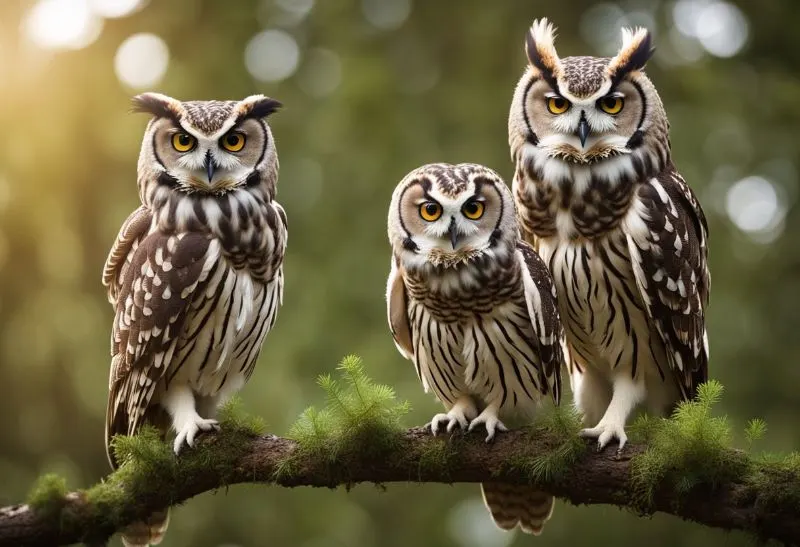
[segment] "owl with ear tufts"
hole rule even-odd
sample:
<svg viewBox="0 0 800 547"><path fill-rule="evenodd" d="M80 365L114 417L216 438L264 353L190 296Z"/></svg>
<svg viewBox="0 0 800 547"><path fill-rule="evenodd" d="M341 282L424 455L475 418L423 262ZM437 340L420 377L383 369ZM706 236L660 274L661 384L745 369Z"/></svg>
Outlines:
<svg viewBox="0 0 800 547"><path fill-rule="evenodd" d="M656 415L668 415L679 401L691 399L708 374L708 346L705 319L710 287L706 219L698 200L673 163L670 150L669 123L659 95L643 69L652 53L650 33L644 29L622 30L622 46L614 58L559 57L554 46L554 27L545 19L535 21L526 37L525 50L530 64L516 87L509 115L509 143L516 166L513 189L521 232L548 264L554 278L568 347L570 379L577 407L583 412L587 428L581 434L597 439L600 448L616 438L621 449L626 441L625 427L630 414L640 405Z"/></svg>
<svg viewBox="0 0 800 547"><path fill-rule="evenodd" d="M435 436L440 430L486 428L488 443L498 431L507 430L502 420L516 416L530 416L544 399L560 400L563 332L557 309L555 290L548 269L530 246L519 239L511 191L495 172L478 164L429 164L412 171L399 183L393 194L388 217L388 233L393 252L387 290L388 318L393 338L401 355L412 361L426 392L432 391L447 410L434 416L429 426ZM553 510L553 497L526 486L488 483L482 485L485 502L499 528L512 529L518 525L525 532L538 534Z"/></svg>
<svg viewBox="0 0 800 547"><path fill-rule="evenodd" d="M107 259L102 278L115 312L111 340L112 355L105 437L111 467L119 466L111 447L113 435L134 435L144 423L156 426L165 436L170 428L175 431L174 453L193 445L199 433L219 428L214 416L218 406L243 387L253 371L265 336L274 324L283 293L283 260L288 236L284 209L275 201L278 161L274 140L265 118L281 106L276 100L255 94L240 101L180 101L160 94L148 93L133 98L134 110L152 115L145 132L138 163L138 185L141 204L124 222ZM159 544L167 527L168 511L160 512L123 530L124 545Z"/></svg>

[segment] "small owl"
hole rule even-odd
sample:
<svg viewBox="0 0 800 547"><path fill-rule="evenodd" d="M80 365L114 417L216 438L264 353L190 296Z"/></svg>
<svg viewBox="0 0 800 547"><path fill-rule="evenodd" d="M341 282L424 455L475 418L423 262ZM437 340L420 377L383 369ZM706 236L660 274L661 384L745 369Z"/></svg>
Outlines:
<svg viewBox="0 0 800 547"><path fill-rule="evenodd" d="M393 338L401 354L413 362L426 393L432 390L447 411L434 416L429 426L435 436L443 426L448 432L457 427L471 430L481 425L487 429L487 442L506 427L500 418L532 414L541 400L549 395L557 405L560 399L563 333L557 308L555 289L547 268L530 246L519 239L512 196L504 181L493 171L477 164L430 164L414 170L403 179L393 193L388 220L388 233L393 252L387 290L388 318ZM527 487L490 483L482 485L484 499L497 525L506 530L519 525L523 531L538 534L553 510L553 497Z"/></svg>
<svg viewBox="0 0 800 547"><path fill-rule="evenodd" d="M509 143L516 168L513 187L520 229L548 264L555 281L568 344L570 380L577 404L589 427L582 434L597 439L601 448L615 438L621 450L626 441L625 426L629 416L639 404L657 415L668 415L678 402L695 396L698 385L707 380L708 346L705 322L710 280L707 259L708 226L699 201L671 161L669 123L657 91L642 69L652 53L650 35L646 29L623 30L621 50L612 58L580 57L559 58L554 47L554 27L545 18L532 24L525 46L529 64L514 93L509 120Z"/></svg>
<svg viewBox="0 0 800 547"><path fill-rule="evenodd" d="M126 219L107 259L102 278L115 313L111 339L112 356L106 426L106 446L112 468L118 465L109 444L114 434L132 435L146 422L166 433L170 427L175 431L174 450L176 455L184 445L192 446L199 432L216 429L215 411L220 404L243 387L253 371L265 336L274 324L283 293L283 260L287 238L286 214L275 198L279 162L272 134L264 119L281 105L276 101L257 94L240 101L200 101L182 102L160 94L148 93L133 98L134 110L153 115L145 131L138 164L138 186L142 205ZM168 511L153 515L147 522L134 524L122 534L125 545L158 544L166 528Z"/></svg>

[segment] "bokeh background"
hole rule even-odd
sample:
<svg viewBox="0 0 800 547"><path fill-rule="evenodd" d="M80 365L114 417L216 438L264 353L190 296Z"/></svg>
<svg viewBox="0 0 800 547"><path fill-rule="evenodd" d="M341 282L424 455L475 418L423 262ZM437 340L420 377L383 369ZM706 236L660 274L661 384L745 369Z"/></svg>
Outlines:
<svg viewBox="0 0 800 547"><path fill-rule="evenodd" d="M440 407L423 392L410 364L396 352L385 325L384 286L390 258L384 222L392 189L405 173L427 161L480 162L511 178L506 122L512 90L524 67L523 37L533 17L547 15L559 25L559 53L613 55L622 25L645 24L654 34L657 52L647 68L666 105L671 120L674 158L706 208L711 232L712 293L709 320L712 375L723 382L727 393L720 408L740 430L749 417L764 416L770 429L758 449L787 451L799 448L800 266L798 187L800 100L800 5L794 0L728 1L708 0L541 1L429 0L59 0L3 1L0 5L0 409L0 504L20 501L37 475L50 470L67 476L71 487L89 486L107 473L103 436L112 312L100 283L101 265L122 221L137 204L136 161L146 116L129 114L129 97L140 90L157 90L182 99L238 98L261 92L285 102L284 110L270 118L282 163L278 194L290 220L285 302L253 378L242 394L247 410L265 417L271 431L281 435L306 406L324 400L314 380L347 353L361 354L371 375L413 403L408 425L423 423ZM573 507L560 503L540 539L498 532L483 509L477 485L397 485L384 492L370 486L338 491L241 486L199 497L174 511L165 546L249 546L354 547L387 546L498 547L529 545L751 545L751 540L663 516L641 519L612 507Z"/></svg>

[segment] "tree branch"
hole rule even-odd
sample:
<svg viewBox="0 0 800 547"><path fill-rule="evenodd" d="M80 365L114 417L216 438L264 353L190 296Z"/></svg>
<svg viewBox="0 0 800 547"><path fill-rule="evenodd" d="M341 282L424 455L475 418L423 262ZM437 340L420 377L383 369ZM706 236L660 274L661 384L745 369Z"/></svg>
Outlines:
<svg viewBox="0 0 800 547"><path fill-rule="evenodd" d="M110 500L89 491L69 493L49 507L22 505L0 509L0 546L25 547L63 545L81 542L101 545L121 527L156 510L185 501L201 493L237 483L268 482L287 487L306 486L333 487L364 482L379 483L402 482L472 483L489 482L528 483L531 477L524 467L513 463L527 457L530 462L559 448L559 439L537 438L532 442L531 431L517 430L499 435L492 444L485 444L481 435L460 435L434 439L421 427L403 432L379 457L361 443L345 458L334 459L330 454L312 456L292 440L271 436L259 437L238 432L235 454L231 455L232 443L223 440L225 433L205 436L195 449L188 450L169 471L147 468L148 477L120 479L115 487L125 494ZM641 445L628 445L619 457L612 448L599 453L592 447L583 452L564 474L535 483L556 496L573 504L610 504L644 513L660 511L705 525L730 530L740 530L793 545L800 544L800 515L793 504L767 503L769 495L750 482L729 480L712 488L700 486L681 496L669 483L656 488L650 506L642 509L639 495L631 480L632 460L646 449Z"/></svg>

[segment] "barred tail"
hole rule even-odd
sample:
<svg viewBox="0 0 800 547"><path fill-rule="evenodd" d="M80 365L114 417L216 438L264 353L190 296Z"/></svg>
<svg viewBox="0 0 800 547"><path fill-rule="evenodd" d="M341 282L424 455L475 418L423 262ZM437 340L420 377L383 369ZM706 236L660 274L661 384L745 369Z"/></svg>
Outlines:
<svg viewBox="0 0 800 547"><path fill-rule="evenodd" d="M121 532L122 542L125 547L146 547L150 545L159 545L163 539L169 523L169 508L166 509L152 514L145 521L141 521L130 524Z"/></svg>
<svg viewBox="0 0 800 547"><path fill-rule="evenodd" d="M511 530L518 524L523 532L535 535L541 534L544 524L552 515L554 503L554 498L549 494L533 489L528 486L511 485L500 483L481 483L484 501L496 525L501 529Z"/></svg>

